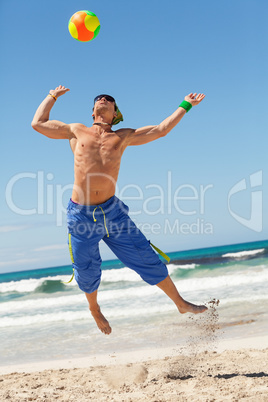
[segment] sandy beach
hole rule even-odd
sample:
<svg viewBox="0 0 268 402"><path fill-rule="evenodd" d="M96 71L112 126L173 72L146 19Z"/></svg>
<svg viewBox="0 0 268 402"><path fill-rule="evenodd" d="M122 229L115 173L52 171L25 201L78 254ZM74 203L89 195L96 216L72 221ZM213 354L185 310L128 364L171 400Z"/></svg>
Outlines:
<svg viewBox="0 0 268 402"><path fill-rule="evenodd" d="M253 338L231 340L219 342L216 350L197 353L198 347L193 348L185 347L179 349L173 348L154 350L141 350L127 353L95 356L85 358L35 363L22 365L0 367L0 401L74 401L152 401L156 402L187 401L252 401L256 402L268 400L268 359L267 336Z"/></svg>
<svg viewBox="0 0 268 402"><path fill-rule="evenodd" d="M213 269L206 266L185 270L187 278L179 281L180 287L192 288L191 292L185 293L188 300L200 299L205 290L209 293L208 310L203 314L178 314L155 289L134 282L127 287L120 285L124 271L110 269L113 277L119 275L116 282L107 282L107 287L103 286L101 304L113 328L112 335L106 336L99 331L84 305L84 298L73 289L51 293L43 291L59 285L61 277L51 278L22 279L1 284L9 292L12 285L17 292L32 286L30 296L21 295L20 300L3 300L0 338L1 342L0 359L0 401L22 402L27 401L66 401L160 402L187 401L191 402L230 401L261 402L268 401L268 368L267 257L257 260L227 263ZM37 285L40 293L34 293ZM220 298L215 298L216 292Z"/></svg>

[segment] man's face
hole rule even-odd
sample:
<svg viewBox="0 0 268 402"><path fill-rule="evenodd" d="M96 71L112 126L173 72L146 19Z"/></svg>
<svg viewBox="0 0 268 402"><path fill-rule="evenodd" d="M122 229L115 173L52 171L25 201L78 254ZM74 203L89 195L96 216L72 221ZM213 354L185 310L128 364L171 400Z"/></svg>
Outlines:
<svg viewBox="0 0 268 402"><path fill-rule="evenodd" d="M94 111L97 110L108 110L113 112L114 114L115 110L115 99L108 95L100 95L96 97L94 101Z"/></svg>

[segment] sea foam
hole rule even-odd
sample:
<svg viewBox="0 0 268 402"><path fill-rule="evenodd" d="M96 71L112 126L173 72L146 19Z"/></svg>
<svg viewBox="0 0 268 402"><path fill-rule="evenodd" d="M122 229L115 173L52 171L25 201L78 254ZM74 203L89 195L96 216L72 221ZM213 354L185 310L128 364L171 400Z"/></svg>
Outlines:
<svg viewBox="0 0 268 402"><path fill-rule="evenodd" d="M223 255L222 256L222 257L237 258L241 258L255 255L261 253L265 250L263 247L262 249L252 250L243 251L232 253L227 253Z"/></svg>

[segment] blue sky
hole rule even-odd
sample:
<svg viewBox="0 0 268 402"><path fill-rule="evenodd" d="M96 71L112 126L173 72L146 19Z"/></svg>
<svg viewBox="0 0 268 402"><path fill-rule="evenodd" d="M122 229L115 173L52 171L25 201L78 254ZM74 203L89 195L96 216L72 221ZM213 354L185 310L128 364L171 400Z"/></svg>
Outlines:
<svg viewBox="0 0 268 402"><path fill-rule="evenodd" d="M156 141L139 147L129 147L123 156L118 184L118 193L130 207L132 217L150 240L165 252L268 239L267 207L268 203L267 120L267 1L240 0L223 2L207 1L138 1L131 3L124 1L54 1L38 2L31 0L25 2L5 0L0 3L1 21L1 133L2 155L0 230L1 244L0 272L70 264L68 252L65 215L55 205L66 206L71 193L73 177L73 157L67 140L50 140L31 129L31 121L37 107L50 90L60 84L70 88L69 92L57 101L51 113L51 117L68 123L76 122L91 125L92 100L98 93L109 93L115 97L124 116L124 122L117 127L139 127L159 123L176 109L186 95L191 92L206 93L206 99L197 107L193 108L167 136ZM98 37L89 43L79 43L70 36L67 23L74 12L85 9L93 11L98 17L102 26ZM104 260L115 257L102 243L101 252Z"/></svg>

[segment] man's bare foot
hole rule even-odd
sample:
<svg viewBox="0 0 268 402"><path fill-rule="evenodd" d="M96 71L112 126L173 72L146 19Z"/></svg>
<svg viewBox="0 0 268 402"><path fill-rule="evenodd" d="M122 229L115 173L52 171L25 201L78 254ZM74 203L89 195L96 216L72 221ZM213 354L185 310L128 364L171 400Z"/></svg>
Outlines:
<svg viewBox="0 0 268 402"><path fill-rule="evenodd" d="M112 330L108 322L101 312L100 308L98 307L97 307L93 309L90 309L92 315L95 320L98 327L104 334L110 334Z"/></svg>
<svg viewBox="0 0 268 402"><path fill-rule="evenodd" d="M198 306L198 305L193 304L184 300L183 299L183 303L182 303L178 306L177 306L179 311L183 314L189 312L195 314L197 314L205 312L207 309L207 307L203 305Z"/></svg>

